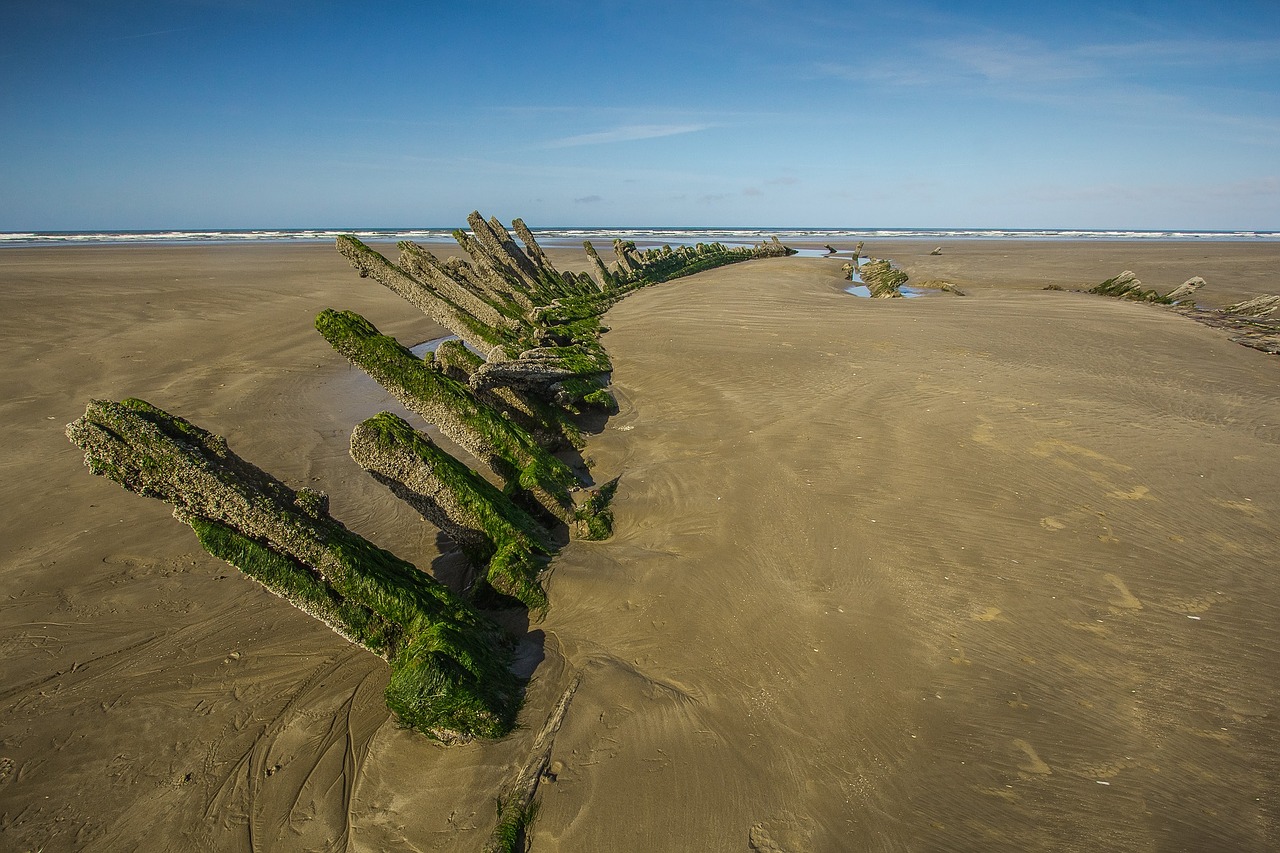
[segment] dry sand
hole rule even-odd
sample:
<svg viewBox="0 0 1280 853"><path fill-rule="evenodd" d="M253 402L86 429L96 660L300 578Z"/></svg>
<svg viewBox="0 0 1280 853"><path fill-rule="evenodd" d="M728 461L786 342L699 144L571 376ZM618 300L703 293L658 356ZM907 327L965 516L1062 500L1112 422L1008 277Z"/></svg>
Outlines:
<svg viewBox="0 0 1280 853"><path fill-rule="evenodd" d="M1130 267L1153 288L1204 275L1208 305L1280 290L1280 244L1045 244L973 241L944 247L902 241L868 246L921 279L950 279L971 294L873 302L843 294L838 261L794 258L752 262L642 291L612 309L606 340L622 410L588 446L600 478L622 473L612 541L569 545L548 582L552 610L527 638L537 667L519 732L499 743L445 749L394 726L380 700L386 667L206 554L164 507L90 475L61 431L91 397L140 396L226 436L235 451L291 484L328 490L335 518L424 568L449 566L435 533L346 458L350 427L393 402L331 351L310 324L322 307L356 309L408 344L440 331L381 288L358 279L331 247L67 248L0 252L0 330L8 356L0 398L4 430L0 584L0 848L23 850L479 849L494 821L493 795L521 766L550 707L576 673L583 677L554 746L532 850L1253 850L1280 846L1275 786L1280 774L1280 580L1275 519L1280 508L1280 362L1166 310L1078 294L1040 291L1046 283L1082 288Z"/></svg>

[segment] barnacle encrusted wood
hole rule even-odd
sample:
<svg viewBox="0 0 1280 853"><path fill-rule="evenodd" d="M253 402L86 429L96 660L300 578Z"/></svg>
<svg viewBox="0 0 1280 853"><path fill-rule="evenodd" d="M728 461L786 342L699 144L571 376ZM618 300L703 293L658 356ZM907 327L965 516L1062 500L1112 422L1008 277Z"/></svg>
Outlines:
<svg viewBox="0 0 1280 853"><path fill-rule="evenodd" d="M352 433L350 445L353 459L453 539L476 566L485 566L484 582L497 591L517 599L537 614L546 610L547 597L537 577L549 561L552 548L547 532L503 493L395 415L383 412L359 424Z"/></svg>
<svg viewBox="0 0 1280 853"><path fill-rule="evenodd" d="M1161 295L1158 291L1144 288L1132 270L1125 270L1118 275L1091 288L1087 291L1093 294L1109 296L1121 299L1167 305L1194 305L1193 294L1206 284L1202 278L1194 277L1166 294Z"/></svg>
<svg viewBox="0 0 1280 853"><path fill-rule="evenodd" d="M511 672L512 645L500 629L457 595L409 563L369 543L330 516L325 495L306 489L296 491L234 454L222 438L137 398L119 402L91 400L83 416L68 426L67 434L85 453L85 463L93 473L111 478L128 490L172 504L175 517L193 527L203 547L341 635L389 661L392 673L385 695L387 704L406 725L446 742L502 735L512 729L521 699L521 683Z"/></svg>
<svg viewBox="0 0 1280 853"><path fill-rule="evenodd" d="M573 502L568 491L578 483L571 469L537 442L535 438L512 419L479 398L472 389L434 368L432 361L420 359L390 336L383 335L358 313L327 310L317 317L316 327L332 346L385 387L391 394L493 470L510 489L524 493L553 516L567 523L573 519Z"/></svg>
<svg viewBox="0 0 1280 853"><path fill-rule="evenodd" d="M898 298L903 296L900 289L908 280L908 274L894 266L890 261L882 259L869 259L857 268L858 275L866 286L872 298Z"/></svg>

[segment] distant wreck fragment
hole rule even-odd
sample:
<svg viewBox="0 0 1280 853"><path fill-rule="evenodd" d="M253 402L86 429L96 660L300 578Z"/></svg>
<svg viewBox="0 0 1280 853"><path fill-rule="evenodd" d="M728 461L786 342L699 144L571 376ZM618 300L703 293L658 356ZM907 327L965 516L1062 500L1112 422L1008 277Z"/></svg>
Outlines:
<svg viewBox="0 0 1280 853"><path fill-rule="evenodd" d="M1144 289L1141 282L1131 270L1125 270L1117 276L1092 287L1088 292L1122 299L1166 305L1194 304L1193 294L1205 284L1204 279L1197 277L1190 279L1164 296L1154 290Z"/></svg>
<svg viewBox="0 0 1280 853"><path fill-rule="evenodd" d="M1280 354L1280 318L1271 316L1280 310L1280 295L1264 295L1219 309L1200 308L1195 304L1194 295L1207 283L1200 276L1193 277L1164 295L1152 290L1143 289L1133 272L1128 270L1091 288L1086 292L1173 307L1180 313L1205 325L1231 332L1230 341L1271 354Z"/></svg>
<svg viewBox="0 0 1280 853"><path fill-rule="evenodd" d="M413 566L353 533L329 515L327 496L307 489L295 491L234 454L222 438L136 398L120 402L90 401L83 416L67 427L68 437L85 451L85 462L94 474L110 477L128 490L173 504L175 517L192 527L204 548L350 640L388 661L393 672L385 694L388 707L407 725L444 742L504 735L514 724L522 693L520 681L511 673L512 644L500 629L450 590Z"/></svg>
<svg viewBox="0 0 1280 853"><path fill-rule="evenodd" d="M857 268L856 272L869 291L872 298L899 298L903 296L901 288L908 280L908 275L903 271L893 266L890 261L881 259L869 259Z"/></svg>
<svg viewBox="0 0 1280 853"><path fill-rule="evenodd" d="M1183 311L1187 316L1203 324L1229 332L1231 341L1269 354L1280 355L1280 317L1272 315L1280 306L1280 294L1259 297L1229 306L1221 310L1207 309L1198 307Z"/></svg>
<svg viewBox="0 0 1280 853"><path fill-rule="evenodd" d="M1262 318L1270 317L1280 309L1280 295L1264 295L1225 307L1224 312L1245 317Z"/></svg>

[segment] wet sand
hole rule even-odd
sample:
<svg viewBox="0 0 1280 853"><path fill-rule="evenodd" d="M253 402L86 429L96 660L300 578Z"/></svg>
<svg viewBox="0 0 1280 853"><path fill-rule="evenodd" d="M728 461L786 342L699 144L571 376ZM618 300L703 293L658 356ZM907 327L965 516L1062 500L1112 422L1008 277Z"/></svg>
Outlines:
<svg viewBox="0 0 1280 853"><path fill-rule="evenodd" d="M619 303L606 318L621 411L587 447L601 479L621 473L613 540L567 547L548 582L552 611L529 631L535 673L519 732L499 743L444 749L394 726L380 700L386 667L207 555L164 507L90 475L61 431L91 397L141 396L226 436L234 451L290 483L327 490L335 518L424 568L449 565L436 534L346 458L350 427L393 402L329 349L310 324L322 307L355 309L408 344L440 334L409 306L354 274L329 246L10 250L0 253L0 322L11 355L0 398L5 433L1 636L6 664L0 706L0 845L17 849L479 849L494 821L493 793L518 770L555 699L577 673L583 678L556 740L532 850L1263 850L1280 844L1274 793L1279 774L1280 582L1274 557L1280 494L1280 362L1166 310L1042 288L1087 286L1127 268L1158 289L1203 274L1207 305L1280 290L1280 244L1088 244L968 242L944 247L888 240L867 250L897 260L916 280L949 279L971 295L866 301L843 294L838 261L794 258L753 262L650 288Z"/></svg>

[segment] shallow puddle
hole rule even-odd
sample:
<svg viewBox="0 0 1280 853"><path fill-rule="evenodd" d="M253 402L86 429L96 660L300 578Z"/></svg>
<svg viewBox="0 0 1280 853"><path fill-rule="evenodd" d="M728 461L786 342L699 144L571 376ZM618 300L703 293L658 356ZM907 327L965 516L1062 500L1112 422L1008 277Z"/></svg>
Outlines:
<svg viewBox="0 0 1280 853"><path fill-rule="evenodd" d="M869 288L863 284L856 284L849 287L845 288L845 292L863 298L871 298L871 294ZM901 295L906 298L914 298L927 295L928 291L904 286L900 288Z"/></svg>
<svg viewBox="0 0 1280 853"><path fill-rule="evenodd" d="M442 343L453 340L459 340L458 335L448 335L442 337L433 339L420 343L409 348L411 352L419 358L423 358L427 352L434 353Z"/></svg>

